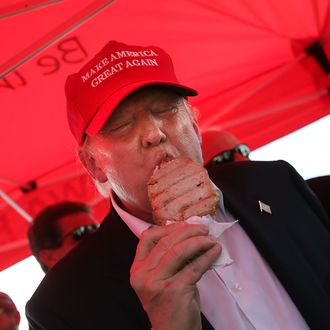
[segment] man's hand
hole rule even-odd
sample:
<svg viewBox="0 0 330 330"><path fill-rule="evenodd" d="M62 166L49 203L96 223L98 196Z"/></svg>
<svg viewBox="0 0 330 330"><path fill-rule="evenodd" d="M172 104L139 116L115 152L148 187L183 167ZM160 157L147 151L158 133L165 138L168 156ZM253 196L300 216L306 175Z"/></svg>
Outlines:
<svg viewBox="0 0 330 330"><path fill-rule="evenodd" d="M154 330L193 330L201 329L201 321L198 290L196 284L204 273L208 270L221 253L221 247L212 237L208 236L208 230L206 226L188 224L180 221L180 223L148 229L143 234L137 248L135 259L131 268L131 283L149 317Z"/></svg>

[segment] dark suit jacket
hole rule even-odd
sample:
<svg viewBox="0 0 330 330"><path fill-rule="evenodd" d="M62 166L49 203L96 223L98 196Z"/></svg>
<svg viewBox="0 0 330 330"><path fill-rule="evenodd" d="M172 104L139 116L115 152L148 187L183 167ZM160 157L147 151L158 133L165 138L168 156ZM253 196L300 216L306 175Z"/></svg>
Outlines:
<svg viewBox="0 0 330 330"><path fill-rule="evenodd" d="M321 202L327 213L330 218L330 175L326 175L324 176L320 176L308 179L306 181L309 186L316 195Z"/></svg>
<svg viewBox="0 0 330 330"><path fill-rule="evenodd" d="M235 216L273 270L312 329L330 329L330 222L319 202L303 180L290 165L284 162L249 162L230 163L220 168L216 166L210 170L210 176L223 193L227 209ZM111 212L103 222L99 232L86 239L48 273L27 305L26 310L31 329L96 329L145 330L151 327L147 316L129 283L129 273L138 240L111 207ZM259 211L258 200L271 206L272 214ZM203 316L203 329L213 329Z"/></svg>

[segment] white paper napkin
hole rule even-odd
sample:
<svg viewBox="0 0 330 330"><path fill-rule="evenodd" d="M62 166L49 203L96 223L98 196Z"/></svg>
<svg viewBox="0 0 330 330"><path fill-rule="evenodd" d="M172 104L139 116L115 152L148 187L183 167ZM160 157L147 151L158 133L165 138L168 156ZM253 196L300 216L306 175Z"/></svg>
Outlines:
<svg viewBox="0 0 330 330"><path fill-rule="evenodd" d="M208 226L209 230L209 235L215 237L217 241L221 244L221 240L220 238L223 233L228 229L238 222L237 220L233 222L227 223L223 223L215 221L210 215L199 217L201 216L193 216L186 220L185 221L190 224L203 224ZM218 267L225 267L233 263L233 261L230 257L229 253L225 247L221 245L222 247L222 251L218 259L214 262L213 267L217 266ZM173 221L169 221L165 224L173 223Z"/></svg>

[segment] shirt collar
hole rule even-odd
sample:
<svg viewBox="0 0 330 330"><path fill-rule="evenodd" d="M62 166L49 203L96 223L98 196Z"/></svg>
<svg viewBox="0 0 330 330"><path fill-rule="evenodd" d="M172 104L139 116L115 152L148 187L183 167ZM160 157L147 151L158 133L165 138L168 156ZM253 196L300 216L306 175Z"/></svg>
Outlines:
<svg viewBox="0 0 330 330"><path fill-rule="evenodd" d="M135 235L137 237L140 239L142 232L151 227L152 226L151 224L132 215L121 208L118 204L116 200L115 195L113 191L111 191L110 196L112 205L115 209L118 214L123 220L130 229Z"/></svg>

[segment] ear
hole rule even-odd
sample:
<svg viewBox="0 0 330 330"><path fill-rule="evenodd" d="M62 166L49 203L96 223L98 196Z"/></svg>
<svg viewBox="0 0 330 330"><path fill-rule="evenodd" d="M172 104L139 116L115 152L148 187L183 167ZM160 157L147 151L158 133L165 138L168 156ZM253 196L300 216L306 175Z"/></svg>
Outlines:
<svg viewBox="0 0 330 330"><path fill-rule="evenodd" d="M101 168L97 166L96 162L93 156L83 147L81 147L78 152L78 155L83 165L91 176L95 180L102 183L106 182L108 180L107 177Z"/></svg>
<svg viewBox="0 0 330 330"><path fill-rule="evenodd" d="M191 118L193 127L197 135L199 142L202 143L202 137L199 126L197 120L198 114L199 116L199 112L198 108L188 105L190 106Z"/></svg>
<svg viewBox="0 0 330 330"><path fill-rule="evenodd" d="M201 145L202 141L202 137L199 126L195 117L193 120L193 127L197 135L198 139Z"/></svg>

